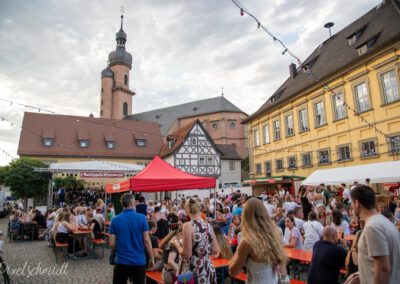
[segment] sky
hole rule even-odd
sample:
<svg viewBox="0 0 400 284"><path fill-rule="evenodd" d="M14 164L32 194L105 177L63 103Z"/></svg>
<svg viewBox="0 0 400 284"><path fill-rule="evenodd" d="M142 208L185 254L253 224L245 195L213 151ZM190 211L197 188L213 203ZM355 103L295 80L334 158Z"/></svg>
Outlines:
<svg viewBox="0 0 400 284"><path fill-rule="evenodd" d="M116 49L115 34L119 29L122 5L124 9L124 29L127 34L126 50L134 56L130 78L130 88L137 93L133 98L133 113L135 113L221 95L221 87L226 98L248 114L255 112L289 76L289 65L293 60L264 32L257 25L249 16L240 16L240 10L229 0L117 0L113 1L97 0L1 0L0 5L0 99L10 100L15 103L0 101L0 115L13 123L2 122L0 117L0 165L8 164L12 158L16 156L24 111L38 111L17 105L20 103L50 110L56 113L87 116L91 113L99 117L100 99L100 73L107 65L108 53ZM302 61L320 44L329 37L328 31L323 27L326 22L334 22L333 33L338 32L381 2L377 0L350 1L346 0L241 0L242 4L257 17L264 26L287 45Z"/></svg>

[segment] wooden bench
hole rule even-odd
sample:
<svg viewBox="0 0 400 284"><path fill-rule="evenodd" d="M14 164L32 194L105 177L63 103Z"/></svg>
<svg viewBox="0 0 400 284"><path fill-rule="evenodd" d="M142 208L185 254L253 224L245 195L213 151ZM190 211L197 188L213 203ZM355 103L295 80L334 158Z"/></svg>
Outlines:
<svg viewBox="0 0 400 284"><path fill-rule="evenodd" d="M96 247L99 246L102 248L102 259L104 256L104 248L106 245L106 241L103 239L90 239L90 240L93 245L93 253L95 257Z"/></svg>
<svg viewBox="0 0 400 284"><path fill-rule="evenodd" d="M159 284L163 284L164 282L162 280L162 272L160 271L146 271L146 278L147 278Z"/></svg>
<svg viewBox="0 0 400 284"><path fill-rule="evenodd" d="M56 257L56 264L58 261L58 251L64 252L64 255L66 255L68 247L68 243L63 243L55 242L54 248L54 252Z"/></svg>
<svg viewBox="0 0 400 284"><path fill-rule="evenodd" d="M246 282L247 280L247 276L245 272L240 272L239 274L234 277L231 277L234 279L239 281ZM290 279L290 283L293 284L306 284L305 282L295 279Z"/></svg>

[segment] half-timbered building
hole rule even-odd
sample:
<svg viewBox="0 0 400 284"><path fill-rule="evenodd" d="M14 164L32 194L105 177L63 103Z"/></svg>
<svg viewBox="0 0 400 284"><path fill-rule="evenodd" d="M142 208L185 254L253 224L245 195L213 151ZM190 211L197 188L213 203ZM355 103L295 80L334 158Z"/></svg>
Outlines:
<svg viewBox="0 0 400 284"><path fill-rule="evenodd" d="M163 146L160 152L160 156L166 161L178 169L188 173L203 176L210 176L219 177L221 173L221 153L200 122L196 120L175 132L167 136L166 142Z"/></svg>

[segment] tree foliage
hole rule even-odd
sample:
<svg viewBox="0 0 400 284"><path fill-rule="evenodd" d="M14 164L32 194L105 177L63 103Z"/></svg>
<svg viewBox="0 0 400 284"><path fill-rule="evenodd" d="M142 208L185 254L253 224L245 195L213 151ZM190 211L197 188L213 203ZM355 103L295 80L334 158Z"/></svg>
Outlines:
<svg viewBox="0 0 400 284"><path fill-rule="evenodd" d="M67 190L75 189L80 190L84 189L86 184L84 180L75 178L76 177L70 176L68 176L64 178L58 177L53 179L53 187L54 189L58 189L62 187Z"/></svg>
<svg viewBox="0 0 400 284"><path fill-rule="evenodd" d="M16 198L30 198L34 197L43 196L47 192L48 179L45 174L39 172L35 172L33 168L47 168L48 166L44 163L40 161L35 159L25 158L20 158L11 162L4 173L4 182L6 186L9 186L11 191Z"/></svg>
<svg viewBox="0 0 400 284"><path fill-rule="evenodd" d="M5 179L7 172L9 168L8 166L2 166L4 167L0 167L0 185L4 185L5 183Z"/></svg>

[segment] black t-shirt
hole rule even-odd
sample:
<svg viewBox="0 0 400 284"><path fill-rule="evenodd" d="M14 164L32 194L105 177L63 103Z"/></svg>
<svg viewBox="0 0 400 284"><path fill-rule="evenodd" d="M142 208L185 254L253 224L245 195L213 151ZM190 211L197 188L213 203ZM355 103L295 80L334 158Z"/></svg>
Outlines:
<svg viewBox="0 0 400 284"><path fill-rule="evenodd" d="M317 284L321 283L328 284L337 284L341 267L342 269L345 265L346 252L344 248L331 242L320 240L314 244L312 260L308 275L307 284Z"/></svg>
<svg viewBox="0 0 400 284"><path fill-rule="evenodd" d="M153 249L158 249L159 247L158 243L158 239L155 235L149 234L150 239L151 243ZM149 261L149 257L146 249L145 248L146 262L146 268L148 265Z"/></svg>
<svg viewBox="0 0 400 284"><path fill-rule="evenodd" d="M102 234L101 230L101 226L100 225L96 219L92 219L91 224L95 224L93 230L94 237L97 238L95 239L101 238Z"/></svg>
<svg viewBox="0 0 400 284"><path fill-rule="evenodd" d="M36 214L36 215L33 219L33 221L36 221L39 226L46 228L46 222L45 218L43 214Z"/></svg>

